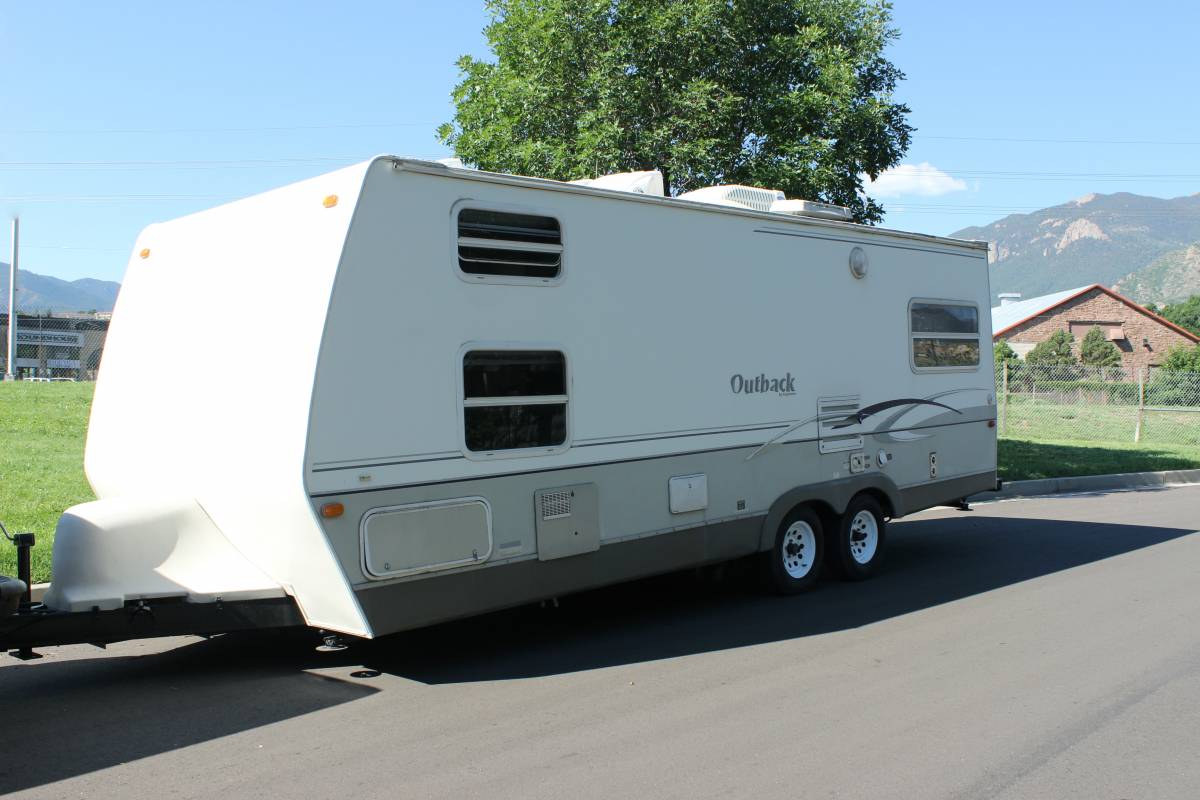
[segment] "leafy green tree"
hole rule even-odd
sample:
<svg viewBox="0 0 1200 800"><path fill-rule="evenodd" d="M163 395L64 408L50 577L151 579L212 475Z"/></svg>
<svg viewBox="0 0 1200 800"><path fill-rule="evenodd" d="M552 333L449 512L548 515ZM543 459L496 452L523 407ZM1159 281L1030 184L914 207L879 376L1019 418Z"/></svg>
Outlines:
<svg viewBox="0 0 1200 800"><path fill-rule="evenodd" d="M1121 366L1122 362L1121 354L1117 347L1107 338L1104 332L1097 326L1093 326L1084 337L1080 345L1080 361L1084 364L1099 367L1114 367Z"/></svg>
<svg viewBox="0 0 1200 800"><path fill-rule="evenodd" d="M1018 362L1019 358L1015 352L1007 342L1006 340L1000 339L994 343L994 361L996 365L1000 365L1006 362Z"/></svg>
<svg viewBox="0 0 1200 800"><path fill-rule="evenodd" d="M1161 366L1162 370L1176 372L1193 372L1200 373L1200 344L1192 346L1180 345L1169 350Z"/></svg>
<svg viewBox="0 0 1200 800"><path fill-rule="evenodd" d="M1187 300L1175 304L1167 305L1158 313L1165 318L1195 334L1200 335L1200 294L1190 296Z"/></svg>
<svg viewBox="0 0 1200 800"><path fill-rule="evenodd" d="M874 178L901 158L910 144L909 108L891 97L903 73L884 57L885 48L897 35L887 0L486 0L492 20L484 30L495 60L460 57L461 82L454 88L455 119L439 128L437 136L465 161L483 169L567 180L626 170L662 170L668 191L674 194L715 183L741 183L783 190L790 197L818 199L850 207L859 221L879 222L883 207L862 194L862 174Z"/></svg>
<svg viewBox="0 0 1200 800"><path fill-rule="evenodd" d="M1034 364L1053 365L1073 365L1079 363L1073 351L1074 339L1067 330L1058 330L1045 340L1037 344L1026 356L1026 362Z"/></svg>

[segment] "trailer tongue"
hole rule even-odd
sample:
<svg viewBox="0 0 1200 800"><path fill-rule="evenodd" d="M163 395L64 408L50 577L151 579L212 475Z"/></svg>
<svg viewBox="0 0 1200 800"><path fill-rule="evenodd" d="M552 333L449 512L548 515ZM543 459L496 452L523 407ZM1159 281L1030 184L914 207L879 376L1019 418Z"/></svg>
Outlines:
<svg viewBox="0 0 1200 800"><path fill-rule="evenodd" d="M184 596L127 600L119 607L102 610L98 605L86 610L57 611L40 602L33 603L30 552L35 543L34 536L27 533L9 534L0 523L0 530L18 549L18 579L0 575L0 651L9 651L12 656L24 660L40 658L33 647L86 643L102 646L122 640L178 635L207 635L251 629L282 628L305 625L293 598L287 596L225 601L219 598L197 603Z"/></svg>

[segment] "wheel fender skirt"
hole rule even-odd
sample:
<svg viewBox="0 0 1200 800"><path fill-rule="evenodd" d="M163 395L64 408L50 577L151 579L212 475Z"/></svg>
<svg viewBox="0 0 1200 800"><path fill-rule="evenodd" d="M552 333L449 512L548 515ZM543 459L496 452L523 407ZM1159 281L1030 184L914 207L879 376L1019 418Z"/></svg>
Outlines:
<svg viewBox="0 0 1200 800"><path fill-rule="evenodd" d="M903 511L900 493L891 478L878 472L873 472L797 487L783 494L772 504L764 521L760 536L760 550L765 550L772 546L780 522L791 509L802 503L818 501L828 506L837 514L841 514L853 496L864 490L873 489L885 495L898 517Z"/></svg>
<svg viewBox="0 0 1200 800"><path fill-rule="evenodd" d="M109 610L120 608L129 600L178 597L197 603L283 597L285 590L238 551L221 532L196 501L190 498L118 497L77 505L67 510L58 521L53 548L52 582L43 600L47 607L57 611Z"/></svg>

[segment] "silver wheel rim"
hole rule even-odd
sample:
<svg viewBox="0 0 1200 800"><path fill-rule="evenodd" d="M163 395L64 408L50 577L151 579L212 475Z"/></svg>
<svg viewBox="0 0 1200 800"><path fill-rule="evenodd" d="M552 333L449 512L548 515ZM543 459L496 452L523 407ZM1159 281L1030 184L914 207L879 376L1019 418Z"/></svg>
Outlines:
<svg viewBox="0 0 1200 800"><path fill-rule="evenodd" d="M782 538L781 549L781 555L785 572L793 579L800 579L809 574L815 562L816 552L816 536L812 528L807 522L797 521L787 528Z"/></svg>
<svg viewBox="0 0 1200 800"><path fill-rule="evenodd" d="M850 553L855 562L861 565L868 564L874 557L878 549L879 537L879 524L874 514L866 510L858 512L853 518L850 527Z"/></svg>

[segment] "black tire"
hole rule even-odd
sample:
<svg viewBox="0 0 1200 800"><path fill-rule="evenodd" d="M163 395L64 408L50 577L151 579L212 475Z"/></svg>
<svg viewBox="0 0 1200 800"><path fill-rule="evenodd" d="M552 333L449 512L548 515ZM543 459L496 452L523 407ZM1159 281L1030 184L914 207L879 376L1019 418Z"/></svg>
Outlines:
<svg viewBox="0 0 1200 800"><path fill-rule="evenodd" d="M839 577L845 580L865 580L878 572L883 561L886 548L886 518L880 503L869 494L859 494L851 500L833 528L827 533L825 552L827 566Z"/></svg>
<svg viewBox="0 0 1200 800"><path fill-rule="evenodd" d="M819 516L808 506L799 506L787 514L780 525L772 547L762 555L764 577L768 588L775 593L787 595L799 593L810 588L817 582L822 568L823 528Z"/></svg>

